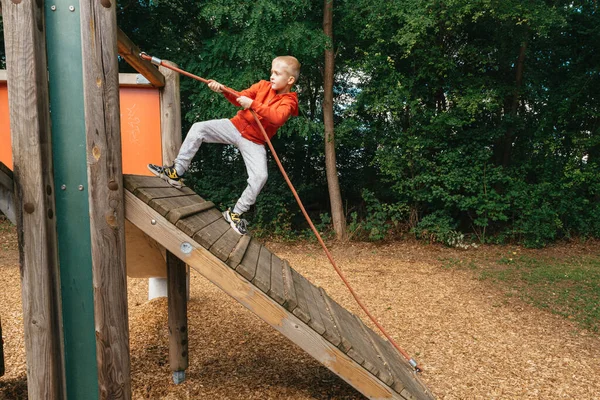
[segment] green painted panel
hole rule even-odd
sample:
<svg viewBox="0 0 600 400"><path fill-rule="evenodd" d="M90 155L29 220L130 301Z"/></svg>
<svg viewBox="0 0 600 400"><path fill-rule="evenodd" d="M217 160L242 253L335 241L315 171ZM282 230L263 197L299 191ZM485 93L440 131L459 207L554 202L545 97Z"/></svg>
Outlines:
<svg viewBox="0 0 600 400"><path fill-rule="evenodd" d="M54 181L56 189L56 215L61 284L67 394L67 399L98 399L98 374L96 356L90 226L87 175L85 120L83 102L83 73L82 68L79 2L56 0L45 3L50 105L51 110ZM74 5L74 12L68 9Z"/></svg>

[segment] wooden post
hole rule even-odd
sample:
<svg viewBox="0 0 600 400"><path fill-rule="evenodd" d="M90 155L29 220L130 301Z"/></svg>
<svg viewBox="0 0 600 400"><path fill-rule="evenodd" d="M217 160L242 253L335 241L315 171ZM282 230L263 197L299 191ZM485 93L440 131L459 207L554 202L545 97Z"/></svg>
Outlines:
<svg viewBox="0 0 600 400"><path fill-rule="evenodd" d="M183 383L185 377L185 371L188 367L189 363L188 358L188 338L187 305L186 264L170 252L167 252L168 300L169 349L169 357L170 367L173 372L173 380L175 384Z"/></svg>
<svg viewBox="0 0 600 400"><path fill-rule="evenodd" d="M16 216L18 230L26 356L28 369L27 384L30 399L61 399L65 397L64 368L61 334L55 208L49 103L46 48L46 31L43 2L2 0L2 6L8 76L9 85L8 89L14 169Z"/></svg>
<svg viewBox="0 0 600 400"><path fill-rule="evenodd" d="M187 293L187 269L185 263L168 251L167 252L168 321L169 327L169 356L170 366L173 373L173 380L177 385L185 380L185 371L189 365L188 356ZM182 144L179 79L179 74L167 68L160 66L159 71L165 76L165 84L160 93L162 150L163 154L163 164L171 165L175 159ZM177 66L167 61L171 66Z"/></svg>
<svg viewBox="0 0 600 400"><path fill-rule="evenodd" d="M2 331L1 318L0 321L0 376L3 376L5 372L4 358L3 343L2 335Z"/></svg>
<svg viewBox="0 0 600 400"><path fill-rule="evenodd" d="M94 303L95 327L99 393L101 399L131 399L131 390L125 249L124 208L121 143L116 10L116 1L79 1L82 49L83 83L87 156L87 165Z"/></svg>

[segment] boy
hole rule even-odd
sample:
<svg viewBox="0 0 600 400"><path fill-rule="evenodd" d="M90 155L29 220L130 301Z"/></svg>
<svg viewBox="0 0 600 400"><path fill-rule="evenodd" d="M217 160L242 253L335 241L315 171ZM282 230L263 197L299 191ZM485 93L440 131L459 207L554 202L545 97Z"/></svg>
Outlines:
<svg viewBox="0 0 600 400"><path fill-rule="evenodd" d="M300 64L296 58L291 56L281 56L275 58L272 62L270 82L262 80L241 92L239 97L224 93L222 84L211 80L208 85L211 90L223 94L232 104L243 107L233 118L213 120L196 123L190 129L172 166L148 165L149 170L175 187L182 187L181 177L187 171L194 156L203 142L229 144L236 146L242 155L248 175L248 185L231 211L231 207L222 214L237 233L242 235L247 233L246 221L240 217L254 204L267 179L267 162L265 140L252 115L250 109L255 111L269 138L274 136L278 128L284 124L291 115L298 116L298 102L296 93L290 91L298 79Z"/></svg>

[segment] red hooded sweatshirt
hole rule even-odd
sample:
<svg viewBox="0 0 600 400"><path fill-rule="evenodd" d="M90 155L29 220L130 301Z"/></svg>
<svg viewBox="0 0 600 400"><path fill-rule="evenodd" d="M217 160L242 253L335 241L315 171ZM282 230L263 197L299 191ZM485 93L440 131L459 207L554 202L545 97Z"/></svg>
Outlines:
<svg viewBox="0 0 600 400"><path fill-rule="evenodd" d="M266 143L264 137L256 125L254 118L249 110L251 109L255 111L270 140L276 133L278 128L284 124L291 115L298 116L298 103L297 94L293 92L278 94L271 87L271 82L262 80L239 93L239 96L233 96L224 92L225 97L233 104L239 107L240 105L236 100L237 97L244 96L253 99L250 109L246 110L240 110L231 120L243 137L253 142L262 145Z"/></svg>

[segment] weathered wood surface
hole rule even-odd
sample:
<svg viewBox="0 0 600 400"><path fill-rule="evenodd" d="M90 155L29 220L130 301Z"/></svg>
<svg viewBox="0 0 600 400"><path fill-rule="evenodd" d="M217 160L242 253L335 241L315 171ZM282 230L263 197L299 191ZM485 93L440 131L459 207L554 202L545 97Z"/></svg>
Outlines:
<svg viewBox="0 0 600 400"><path fill-rule="evenodd" d="M0 320L0 377L4 375L5 371L4 355L3 342L2 336L2 332L1 317Z"/></svg>
<svg viewBox="0 0 600 400"><path fill-rule="evenodd" d="M188 348L187 291L187 268L184 262L177 259L171 252L167 251L168 299L168 312L170 339L169 346L169 356L171 371L185 371L189 365L188 360L189 355ZM162 159L163 165L172 165L182 144L181 120L179 86L179 74L165 67L158 68L165 78L165 85L160 92L161 128ZM188 196L162 200L152 200L149 205L157 211L161 206L165 212L160 214L166 217L171 223L175 224L181 219L215 207L213 203L204 201L199 195Z"/></svg>
<svg viewBox="0 0 600 400"><path fill-rule="evenodd" d="M256 272L260 251L261 245L255 239L251 239L247 249L240 263L235 270L241 275L249 281L253 280Z"/></svg>
<svg viewBox="0 0 600 400"><path fill-rule="evenodd" d="M172 192L177 195L176 197L156 198L149 201L149 205L164 216L168 213L174 212L172 218L176 218L175 223L181 218L176 214L182 215L187 212L187 216L192 215L205 209L211 208L211 206L195 211L190 212L186 209L181 210L182 208L189 207L198 208L201 203L207 203L199 196L195 194L191 195L179 196L176 192Z"/></svg>
<svg viewBox="0 0 600 400"><path fill-rule="evenodd" d="M228 228L228 230L211 246L209 250L216 256L223 261L226 261L234 248L243 236L240 235L231 228Z"/></svg>
<svg viewBox="0 0 600 400"><path fill-rule="evenodd" d="M64 374L64 362L61 337L59 286L54 190L48 86L46 45L44 19L44 3L31 1L17 2L2 0L3 22L7 70L9 107L14 168L16 222L20 230L19 240L21 279L26 356L28 370L27 383L29 399L61 399L65 397Z"/></svg>
<svg viewBox="0 0 600 400"><path fill-rule="evenodd" d="M255 277L252 281L257 288L267 294L270 288L271 266L271 252L263 245L260 250Z"/></svg>
<svg viewBox="0 0 600 400"><path fill-rule="evenodd" d="M278 257L274 254L272 254L271 262L270 281L270 288L267 294L280 305L283 305L285 301L284 285L283 278L283 261Z"/></svg>
<svg viewBox="0 0 600 400"><path fill-rule="evenodd" d="M163 165L171 166L176 158L182 144L181 109L179 73L163 66L159 66L158 70L164 77L165 85L160 92L161 131L162 151L162 157ZM168 65L178 67L173 63L165 60L162 62Z"/></svg>
<svg viewBox="0 0 600 400"><path fill-rule="evenodd" d="M171 208L166 216L171 223L175 224L181 219L198 213L209 209L215 207L214 203L208 201L204 201L198 196L190 196L188 197L182 197L181 200L184 201L192 201L196 200L194 204L178 207L180 208ZM197 199L202 200L198 202Z"/></svg>
<svg viewBox="0 0 600 400"><path fill-rule="evenodd" d="M167 278L166 263L166 249L134 225L125 220L126 242L126 258L127 276L134 278Z"/></svg>
<svg viewBox="0 0 600 400"><path fill-rule="evenodd" d="M167 198L179 197L188 196L197 196L190 188L184 187L182 189L178 189L170 186L165 188L138 188L135 193L137 197L138 197L145 202L148 203L153 200Z"/></svg>
<svg viewBox="0 0 600 400"><path fill-rule="evenodd" d="M226 231L230 229L229 223L228 223L220 216L214 222L198 231L192 238L206 248L210 248Z"/></svg>
<svg viewBox="0 0 600 400"><path fill-rule="evenodd" d="M287 261L280 259L255 239L237 235L229 226L215 208L179 220L176 227L164 219L155 219L156 226L150 225L154 235L170 241L172 235L181 235L178 243L185 241L193 244L195 250L219 265L219 272L205 271L208 265L191 263L188 255L183 256L180 250L173 252L194 268L201 268L203 274L214 275L212 280L220 286L223 279L223 268L227 266L251 293L254 298L259 293L273 303L268 307L276 307L277 312L285 315L284 319L294 319L295 329L309 330L328 344L328 348L351 359L354 366L362 371L393 392L381 398L407 398L432 399L431 395L418 379L408 364L395 353L388 343L380 338L357 318L329 297L322 288L316 287L291 267ZM136 205L138 211L161 217L164 210ZM249 295L239 292L237 285L230 294L245 305ZM271 324L271 316L263 314L267 311L248 307ZM348 371L339 374L356 387L357 383L347 376ZM144 203L141 199L131 195L136 204ZM224 285L233 285L231 276ZM139 187L135 193L142 193ZM159 226L163 220L166 226ZM326 361L325 366L331 367Z"/></svg>
<svg viewBox="0 0 600 400"><path fill-rule="evenodd" d="M227 260L227 264L233 269L237 268L246 252L250 242L251 237L247 235L243 235L231 252Z"/></svg>
<svg viewBox="0 0 600 400"><path fill-rule="evenodd" d="M16 217L14 187L13 174L11 170L2 163L0 161L0 210L15 226L17 222Z"/></svg>
<svg viewBox="0 0 600 400"><path fill-rule="evenodd" d="M127 191L126 195L127 207L127 218L136 225L201 274L296 344L367 397L371 399L403 399L403 397L366 370L291 313L287 311L257 288L248 280L236 272L206 249L179 230L158 213ZM182 242L190 243L193 249L190 253L183 253L180 248ZM156 223L152 224L153 219Z"/></svg>
<svg viewBox="0 0 600 400"><path fill-rule="evenodd" d="M297 307L291 311L299 318L304 322L308 324L311 319L308 304L307 298L302 284L300 275L293 269L291 269L292 280L296 295L297 301Z"/></svg>
<svg viewBox="0 0 600 400"><path fill-rule="evenodd" d="M283 270L284 292L285 298L284 307L289 311L293 311L297 306L298 302L292 275L291 268L287 260L283 260Z"/></svg>
<svg viewBox="0 0 600 400"><path fill-rule="evenodd" d="M165 86L165 78L152 63L139 57L140 51L137 45L134 44L124 32L119 29L117 30L118 48L118 54L122 56L126 61L130 65L151 82L150 83L156 87L161 87Z"/></svg>
<svg viewBox="0 0 600 400"><path fill-rule="evenodd" d="M185 371L188 367L189 363L188 356L188 331L187 308L187 273L185 263L170 252L167 252L168 306L169 348L169 360L171 371Z"/></svg>
<svg viewBox="0 0 600 400"><path fill-rule="evenodd" d="M116 2L93 2L84 1L79 3L82 53L84 104L88 168L88 182L94 303L99 394L100 398L131 399L131 389L125 246L124 209L120 119L119 81L118 70Z"/></svg>
<svg viewBox="0 0 600 400"><path fill-rule="evenodd" d="M218 219L222 218L221 214L214 208L179 220L176 224L176 226L189 236L193 237L198 231L212 223Z"/></svg>

